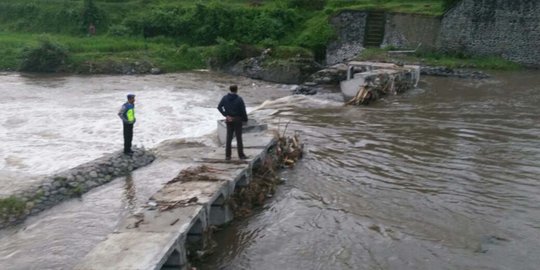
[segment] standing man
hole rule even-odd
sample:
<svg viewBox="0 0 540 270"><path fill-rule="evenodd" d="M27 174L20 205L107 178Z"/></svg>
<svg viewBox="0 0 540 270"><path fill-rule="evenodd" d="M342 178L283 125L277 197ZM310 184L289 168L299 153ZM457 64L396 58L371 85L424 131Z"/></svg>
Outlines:
<svg viewBox="0 0 540 270"><path fill-rule="evenodd" d="M124 154L130 155L134 152L131 150L133 134L133 126L136 121L134 108L135 108L134 102L135 102L135 94L127 94L127 103L123 104L118 114L118 116L122 119L123 125L124 147Z"/></svg>
<svg viewBox="0 0 540 270"><path fill-rule="evenodd" d="M242 135L242 123L248 121L245 105L242 98L237 94L238 88L236 85L229 86L230 92L222 98L217 108L224 117L227 127L226 150L225 157L226 161L231 159L231 146L233 135L234 133L236 135L238 155L240 159L245 159L249 158L244 154L243 148Z"/></svg>

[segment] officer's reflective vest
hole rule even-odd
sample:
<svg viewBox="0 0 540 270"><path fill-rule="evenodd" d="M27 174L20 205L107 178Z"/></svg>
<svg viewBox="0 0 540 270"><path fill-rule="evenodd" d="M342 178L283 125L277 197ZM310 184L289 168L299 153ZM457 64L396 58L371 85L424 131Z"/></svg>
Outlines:
<svg viewBox="0 0 540 270"><path fill-rule="evenodd" d="M128 123L134 123L135 119L135 113L134 106L130 104L129 104L125 113L126 117L128 121Z"/></svg>

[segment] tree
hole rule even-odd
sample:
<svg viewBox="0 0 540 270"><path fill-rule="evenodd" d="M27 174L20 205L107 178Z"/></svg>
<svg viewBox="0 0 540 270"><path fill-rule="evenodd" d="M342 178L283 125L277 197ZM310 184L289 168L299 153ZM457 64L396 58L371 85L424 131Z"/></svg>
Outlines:
<svg viewBox="0 0 540 270"><path fill-rule="evenodd" d="M443 7L445 11L449 10L450 9L459 3L462 0L443 0Z"/></svg>
<svg viewBox="0 0 540 270"><path fill-rule="evenodd" d="M86 30L90 25L95 25L99 24L101 17L101 13L99 9L95 4L93 0L84 0L83 4L82 19L82 29Z"/></svg>

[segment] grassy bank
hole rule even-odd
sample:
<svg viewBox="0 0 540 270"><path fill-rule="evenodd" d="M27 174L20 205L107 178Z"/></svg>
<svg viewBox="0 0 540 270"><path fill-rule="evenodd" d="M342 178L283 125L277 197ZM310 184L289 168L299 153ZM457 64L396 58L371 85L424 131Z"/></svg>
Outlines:
<svg viewBox="0 0 540 270"><path fill-rule="evenodd" d="M328 1L326 9L337 11L345 9L362 10L383 10L393 12L410 13L437 16L442 15L444 12L446 7L445 1L449 3L452 1L432 0L386 0L372 1L356 0L346 1L334 0L332 1Z"/></svg>
<svg viewBox="0 0 540 270"><path fill-rule="evenodd" d="M287 51L309 50L318 61L324 58L327 43L336 37L328 18L340 11L353 9L366 10L372 9L439 16L454 0L275 0L207 0L165 0L159 1L139 0L4 0L0 2L0 70L18 70L25 56L25 48L38 47L43 34L50 40L66 51L67 56L58 71L87 72L89 67L129 63L146 62L168 72L204 68L210 63L223 63L233 59L249 56L253 52L267 47L283 48ZM433 54L420 56L406 61L424 61L428 64L451 66L471 66L506 69L512 66L505 61L494 59L464 59ZM88 37L88 27L90 23L95 24L96 36ZM377 55L377 51L367 50L364 57L368 59L372 55Z"/></svg>
<svg viewBox="0 0 540 270"><path fill-rule="evenodd" d="M442 66L452 68L473 68L489 70L517 70L522 68L522 66L516 63L505 60L499 57L485 57L461 55L451 55L433 52L421 52L410 54L403 54L393 55L388 53L388 49L369 48L363 51L360 55L357 60L390 62L398 62L410 64L416 64L432 66Z"/></svg>
<svg viewBox="0 0 540 270"><path fill-rule="evenodd" d="M183 70L205 68L205 58L213 48L212 46L197 46L191 47L178 45L172 40L162 38L145 40L137 37L117 37L99 36L93 37L71 36L55 34L49 34L45 36L41 34L21 33L5 33L0 33L0 70L16 70L19 66L24 48L37 46L41 39L46 38L65 47L69 53L69 57L65 66L70 71L76 72L83 65L88 63L99 64L106 64L112 62L131 62L143 60L149 61L169 72Z"/></svg>

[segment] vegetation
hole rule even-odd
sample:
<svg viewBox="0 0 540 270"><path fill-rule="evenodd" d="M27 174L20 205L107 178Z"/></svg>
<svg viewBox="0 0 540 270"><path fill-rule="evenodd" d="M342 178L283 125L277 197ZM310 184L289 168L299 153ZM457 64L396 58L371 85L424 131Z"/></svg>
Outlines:
<svg viewBox="0 0 540 270"><path fill-rule="evenodd" d="M358 59L361 60L365 60L389 62L398 62L414 64L418 64L436 66L443 66L451 68L476 68L483 69L506 70L516 70L521 68L521 65L496 57L475 57L462 54L446 54L431 52L419 52L409 55L396 55L390 56L387 49L370 48L363 51Z"/></svg>
<svg viewBox="0 0 540 270"><path fill-rule="evenodd" d="M26 205L24 201L13 196L9 197L0 199L0 218L4 219L11 215L16 215L21 214L24 212Z"/></svg>
<svg viewBox="0 0 540 270"><path fill-rule="evenodd" d="M443 0L443 8L444 10L448 10L457 4L460 0Z"/></svg>
<svg viewBox="0 0 540 270"><path fill-rule="evenodd" d="M22 71L39 72L55 72L60 66L64 64L68 56L67 50L62 46L56 43L51 41L47 36L41 36L37 47L25 47L22 51L21 55L22 55L20 70Z"/></svg>
<svg viewBox="0 0 540 270"><path fill-rule="evenodd" d="M336 36L327 18L340 11L347 9L373 9L434 15L442 15L445 9L455 4L456 0L244 0L164 0L160 1L138 0L4 0L0 2L0 70L53 71L60 70L82 72L89 66L106 66L112 63L126 63L144 60L166 71L173 71L202 68L208 63L224 64L270 47L276 49L302 52L309 49L309 56L320 60L324 57L327 43ZM95 25L96 36L89 32L89 25ZM47 33L47 40L43 40L42 33Z"/></svg>

